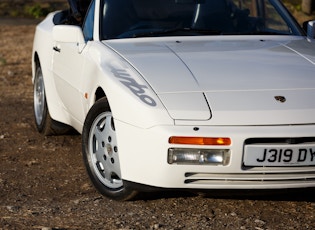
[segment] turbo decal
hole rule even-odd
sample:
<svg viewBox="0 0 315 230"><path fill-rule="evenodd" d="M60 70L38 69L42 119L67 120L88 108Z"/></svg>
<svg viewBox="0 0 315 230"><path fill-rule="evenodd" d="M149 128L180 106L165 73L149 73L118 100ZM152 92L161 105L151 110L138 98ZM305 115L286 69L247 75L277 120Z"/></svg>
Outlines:
<svg viewBox="0 0 315 230"><path fill-rule="evenodd" d="M114 75L115 77L119 78L121 83L123 84L134 94L143 102L150 106L155 106L157 105L154 99L146 94L145 89L149 88L148 87L144 85L138 84L130 75L126 70L122 69L118 69L112 68L111 71Z"/></svg>

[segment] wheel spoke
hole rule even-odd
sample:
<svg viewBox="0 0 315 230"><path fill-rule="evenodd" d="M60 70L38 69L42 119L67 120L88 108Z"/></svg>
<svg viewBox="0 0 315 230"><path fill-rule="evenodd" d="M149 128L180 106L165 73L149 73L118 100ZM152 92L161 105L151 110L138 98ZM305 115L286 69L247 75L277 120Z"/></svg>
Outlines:
<svg viewBox="0 0 315 230"><path fill-rule="evenodd" d="M108 166L107 164L104 171L105 175L105 179L109 181L110 182L112 182L112 170Z"/></svg>

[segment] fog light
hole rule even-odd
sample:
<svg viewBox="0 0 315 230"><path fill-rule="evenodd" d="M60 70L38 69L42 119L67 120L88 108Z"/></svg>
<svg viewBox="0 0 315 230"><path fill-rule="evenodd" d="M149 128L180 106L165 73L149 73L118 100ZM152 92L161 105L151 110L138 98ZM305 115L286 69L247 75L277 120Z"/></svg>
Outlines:
<svg viewBox="0 0 315 230"><path fill-rule="evenodd" d="M174 148L170 148L168 151L168 163L171 164L202 164L221 165L225 165L229 164L230 156L230 151L227 149L194 149Z"/></svg>

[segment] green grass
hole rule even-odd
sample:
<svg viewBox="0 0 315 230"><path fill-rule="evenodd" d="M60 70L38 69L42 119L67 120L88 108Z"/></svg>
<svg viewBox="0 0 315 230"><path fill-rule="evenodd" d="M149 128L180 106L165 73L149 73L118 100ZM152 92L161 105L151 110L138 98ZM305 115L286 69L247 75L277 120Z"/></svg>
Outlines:
<svg viewBox="0 0 315 230"><path fill-rule="evenodd" d="M49 1L51 2L37 1L33 1L35 2L30 1L24 2L20 4L17 4L12 1L8 1L2 2L0 4L0 16L5 17L7 16L12 17L38 18L41 18L45 16L50 12L57 10L65 9L69 6L66 0L63 2L57 2Z"/></svg>
<svg viewBox="0 0 315 230"><path fill-rule="evenodd" d="M38 18L43 17L49 13L49 12L53 10L48 8L43 8L39 3L35 3L37 4L29 6L27 5L25 6L24 11L25 14L31 17Z"/></svg>
<svg viewBox="0 0 315 230"><path fill-rule="evenodd" d="M0 65L6 65L7 62L5 58L0 57Z"/></svg>

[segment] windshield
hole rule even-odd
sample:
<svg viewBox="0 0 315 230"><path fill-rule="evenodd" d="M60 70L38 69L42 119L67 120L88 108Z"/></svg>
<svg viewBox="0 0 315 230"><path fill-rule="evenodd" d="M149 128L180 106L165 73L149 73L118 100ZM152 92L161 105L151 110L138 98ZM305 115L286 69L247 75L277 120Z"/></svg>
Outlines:
<svg viewBox="0 0 315 230"><path fill-rule="evenodd" d="M103 0L101 7L101 39L108 39L143 37L174 36L228 35L251 35L262 34L293 35L301 35L300 28L292 18L282 4L276 0L154 0Z"/></svg>

